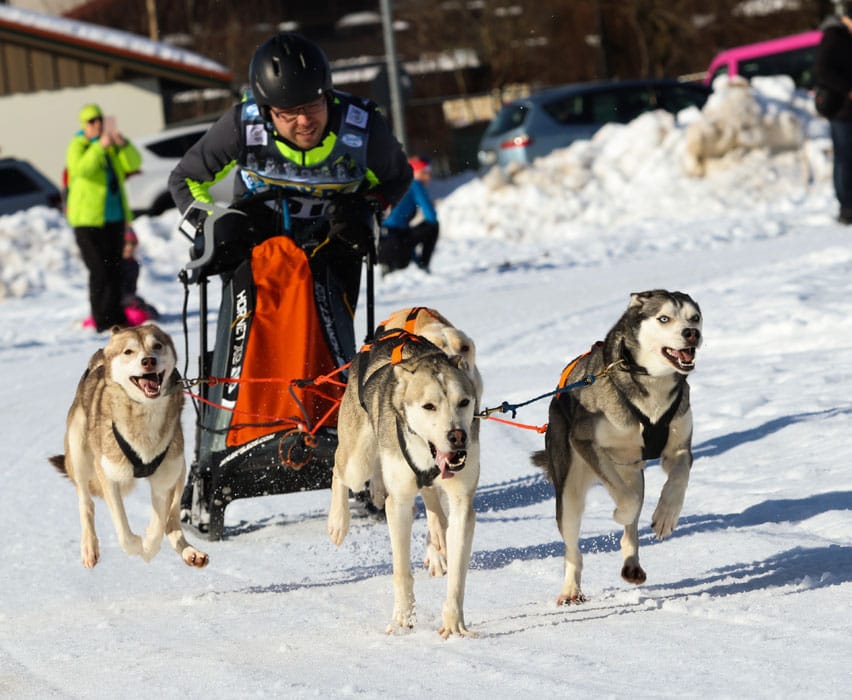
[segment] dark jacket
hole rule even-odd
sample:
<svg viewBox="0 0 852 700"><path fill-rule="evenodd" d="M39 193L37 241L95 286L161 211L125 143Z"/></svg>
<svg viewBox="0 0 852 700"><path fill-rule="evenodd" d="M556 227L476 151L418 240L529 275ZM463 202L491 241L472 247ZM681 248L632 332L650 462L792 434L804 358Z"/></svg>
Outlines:
<svg viewBox="0 0 852 700"><path fill-rule="evenodd" d="M222 116L184 156L169 177L169 189L179 209L183 212L193 200L210 202L209 188L235 166L243 167L243 172L235 180L235 200L254 187L279 187L298 197L296 217L312 212L322 217L327 201L338 192L353 191L369 193L393 205L404 195L412 179L412 172L401 146L394 136L388 123L371 102L337 91L331 91L328 124L322 142L313 149L303 150L282 139L265 124L253 100L238 104ZM242 177L248 172L255 173L255 177Z"/></svg>
<svg viewBox="0 0 852 700"><path fill-rule="evenodd" d="M815 62L815 84L829 88L846 96L844 103L839 112L834 116L832 120L852 121L852 101L849 97L852 86L852 34L838 17L831 17L823 25L823 37L817 50Z"/></svg>

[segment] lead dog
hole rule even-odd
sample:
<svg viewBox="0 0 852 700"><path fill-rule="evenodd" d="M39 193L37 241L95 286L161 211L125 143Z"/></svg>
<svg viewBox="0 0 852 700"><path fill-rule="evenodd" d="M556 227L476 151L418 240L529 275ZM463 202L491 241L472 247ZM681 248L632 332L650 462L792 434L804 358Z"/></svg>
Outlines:
<svg viewBox="0 0 852 700"><path fill-rule="evenodd" d="M350 520L348 492L362 490L366 482L381 479L387 494L385 509L390 533L393 563L394 609L388 632L413 627L415 620L410 550L415 498L419 490L432 486L446 494L449 511L446 546L448 581L440 631L442 636L470 634L464 622L463 601L475 522L473 499L479 476L479 443L473 424L477 390L466 372L463 358L451 357L427 340L402 331L390 331L354 357L338 416L338 446L336 450L327 527L331 542L340 546L348 531Z"/></svg>
<svg viewBox="0 0 852 700"><path fill-rule="evenodd" d="M387 330L403 330L427 339L451 357L459 356L465 360L466 371L474 384L476 392L475 412L479 411L483 390L483 382L476 364L476 347L471 338L434 309L426 307L409 307L394 312L377 327L376 335L380 336ZM440 495L434 487L425 487L420 491L426 511L427 529L426 555L424 563L432 576L442 576L447 572L446 551L446 532L447 524L445 505L441 503ZM381 478L370 481L371 500L380 509L384 502L385 494ZM471 430L478 440L479 421L474 421Z"/></svg>
<svg viewBox="0 0 852 700"><path fill-rule="evenodd" d="M556 519L565 544L564 583L557 604L582 603L585 599L580 587L582 564L578 543L586 492L594 482L602 482L615 503L614 520L625 527L620 546L623 560L621 577L637 585L647 580L638 557L638 521L644 497L644 467L646 460L659 457L667 477L652 519L652 528L660 540L673 532L682 508L691 467L692 414L686 376L694 369L696 350L702 342L700 307L685 293L654 290L631 295L629 307L603 340L565 369L560 384L566 386L591 375L599 377L589 385L556 395L551 401L544 451L533 454L533 462L545 468L556 490Z"/></svg>
<svg viewBox="0 0 852 700"><path fill-rule="evenodd" d="M107 503L122 549L129 555L140 555L148 562L158 553L164 534L187 565L204 568L209 556L188 544L181 529L179 518L180 493L186 474L183 437L180 420L183 398L178 381L175 350L171 338L154 324L123 330L114 328L106 346L93 355L77 387L76 394L68 413L65 440L65 454L50 458L51 463L75 483L81 520L81 557L84 567L93 568L99 561L99 543L95 532L93 495L103 497ZM152 513L144 540L130 529L123 501L138 479L148 480L151 491Z"/></svg>

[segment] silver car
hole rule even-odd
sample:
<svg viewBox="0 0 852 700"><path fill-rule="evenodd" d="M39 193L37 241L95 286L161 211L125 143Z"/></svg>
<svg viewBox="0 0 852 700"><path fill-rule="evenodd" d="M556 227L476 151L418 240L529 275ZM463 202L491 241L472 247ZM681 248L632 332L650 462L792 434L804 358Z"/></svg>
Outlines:
<svg viewBox="0 0 852 700"><path fill-rule="evenodd" d="M129 205L135 216L146 214L156 216L175 206L168 188L168 179L171 172L186 152L207 132L213 122L207 122L190 125L168 128L156 134L131 139L142 156L142 164L140 170L128 176L125 185ZM233 168L223 180L215 184L211 189L211 194L216 201L226 203L231 202L233 191L233 180L238 168Z"/></svg>
<svg viewBox="0 0 852 700"><path fill-rule="evenodd" d="M696 83L681 82L673 79L618 81L575 84L549 89L510 102L501 109L486 129L480 142L478 156L480 167L485 168L498 164L504 167L512 163L529 163L557 148L567 147L574 141L589 138L604 125L611 122L628 123L644 112L660 109L675 113L691 105L702 107L711 91L709 87Z"/></svg>

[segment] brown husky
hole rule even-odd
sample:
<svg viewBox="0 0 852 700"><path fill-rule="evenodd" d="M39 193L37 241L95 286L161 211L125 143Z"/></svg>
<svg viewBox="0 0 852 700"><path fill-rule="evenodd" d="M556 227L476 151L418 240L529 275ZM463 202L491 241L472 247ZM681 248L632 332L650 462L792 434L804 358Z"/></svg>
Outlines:
<svg viewBox="0 0 852 700"><path fill-rule="evenodd" d="M129 555L140 555L148 562L158 553L164 534L188 566L205 567L209 556L188 544L181 529L179 518L180 490L185 479L184 445L180 419L183 402L176 365L176 355L172 339L156 325L148 324L130 329L114 329L106 347L93 355L80 381L68 414L65 438L65 454L51 457L51 463L74 482L77 491L81 524L81 557L84 567L93 568L99 560L99 546L94 526L94 505L92 495L103 497L107 503L122 549ZM122 499L140 478L146 478L151 488L152 514L144 539L131 531Z"/></svg>

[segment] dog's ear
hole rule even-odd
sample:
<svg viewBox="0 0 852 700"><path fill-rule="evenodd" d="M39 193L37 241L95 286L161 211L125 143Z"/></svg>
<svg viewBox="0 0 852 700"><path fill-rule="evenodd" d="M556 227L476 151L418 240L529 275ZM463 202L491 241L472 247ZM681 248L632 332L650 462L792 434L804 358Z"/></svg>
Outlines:
<svg viewBox="0 0 852 700"><path fill-rule="evenodd" d="M646 300L651 297L655 294L657 290L648 290L640 292L630 294L631 300L629 307L642 306Z"/></svg>
<svg viewBox="0 0 852 700"><path fill-rule="evenodd" d="M466 359L461 355L454 355L449 358L450 362L456 367L467 374L470 368L468 363Z"/></svg>
<svg viewBox="0 0 852 700"><path fill-rule="evenodd" d="M422 358L414 356L414 357L408 358L396 363L392 364L394 371L398 376L402 376L403 372L411 374L417 371Z"/></svg>

